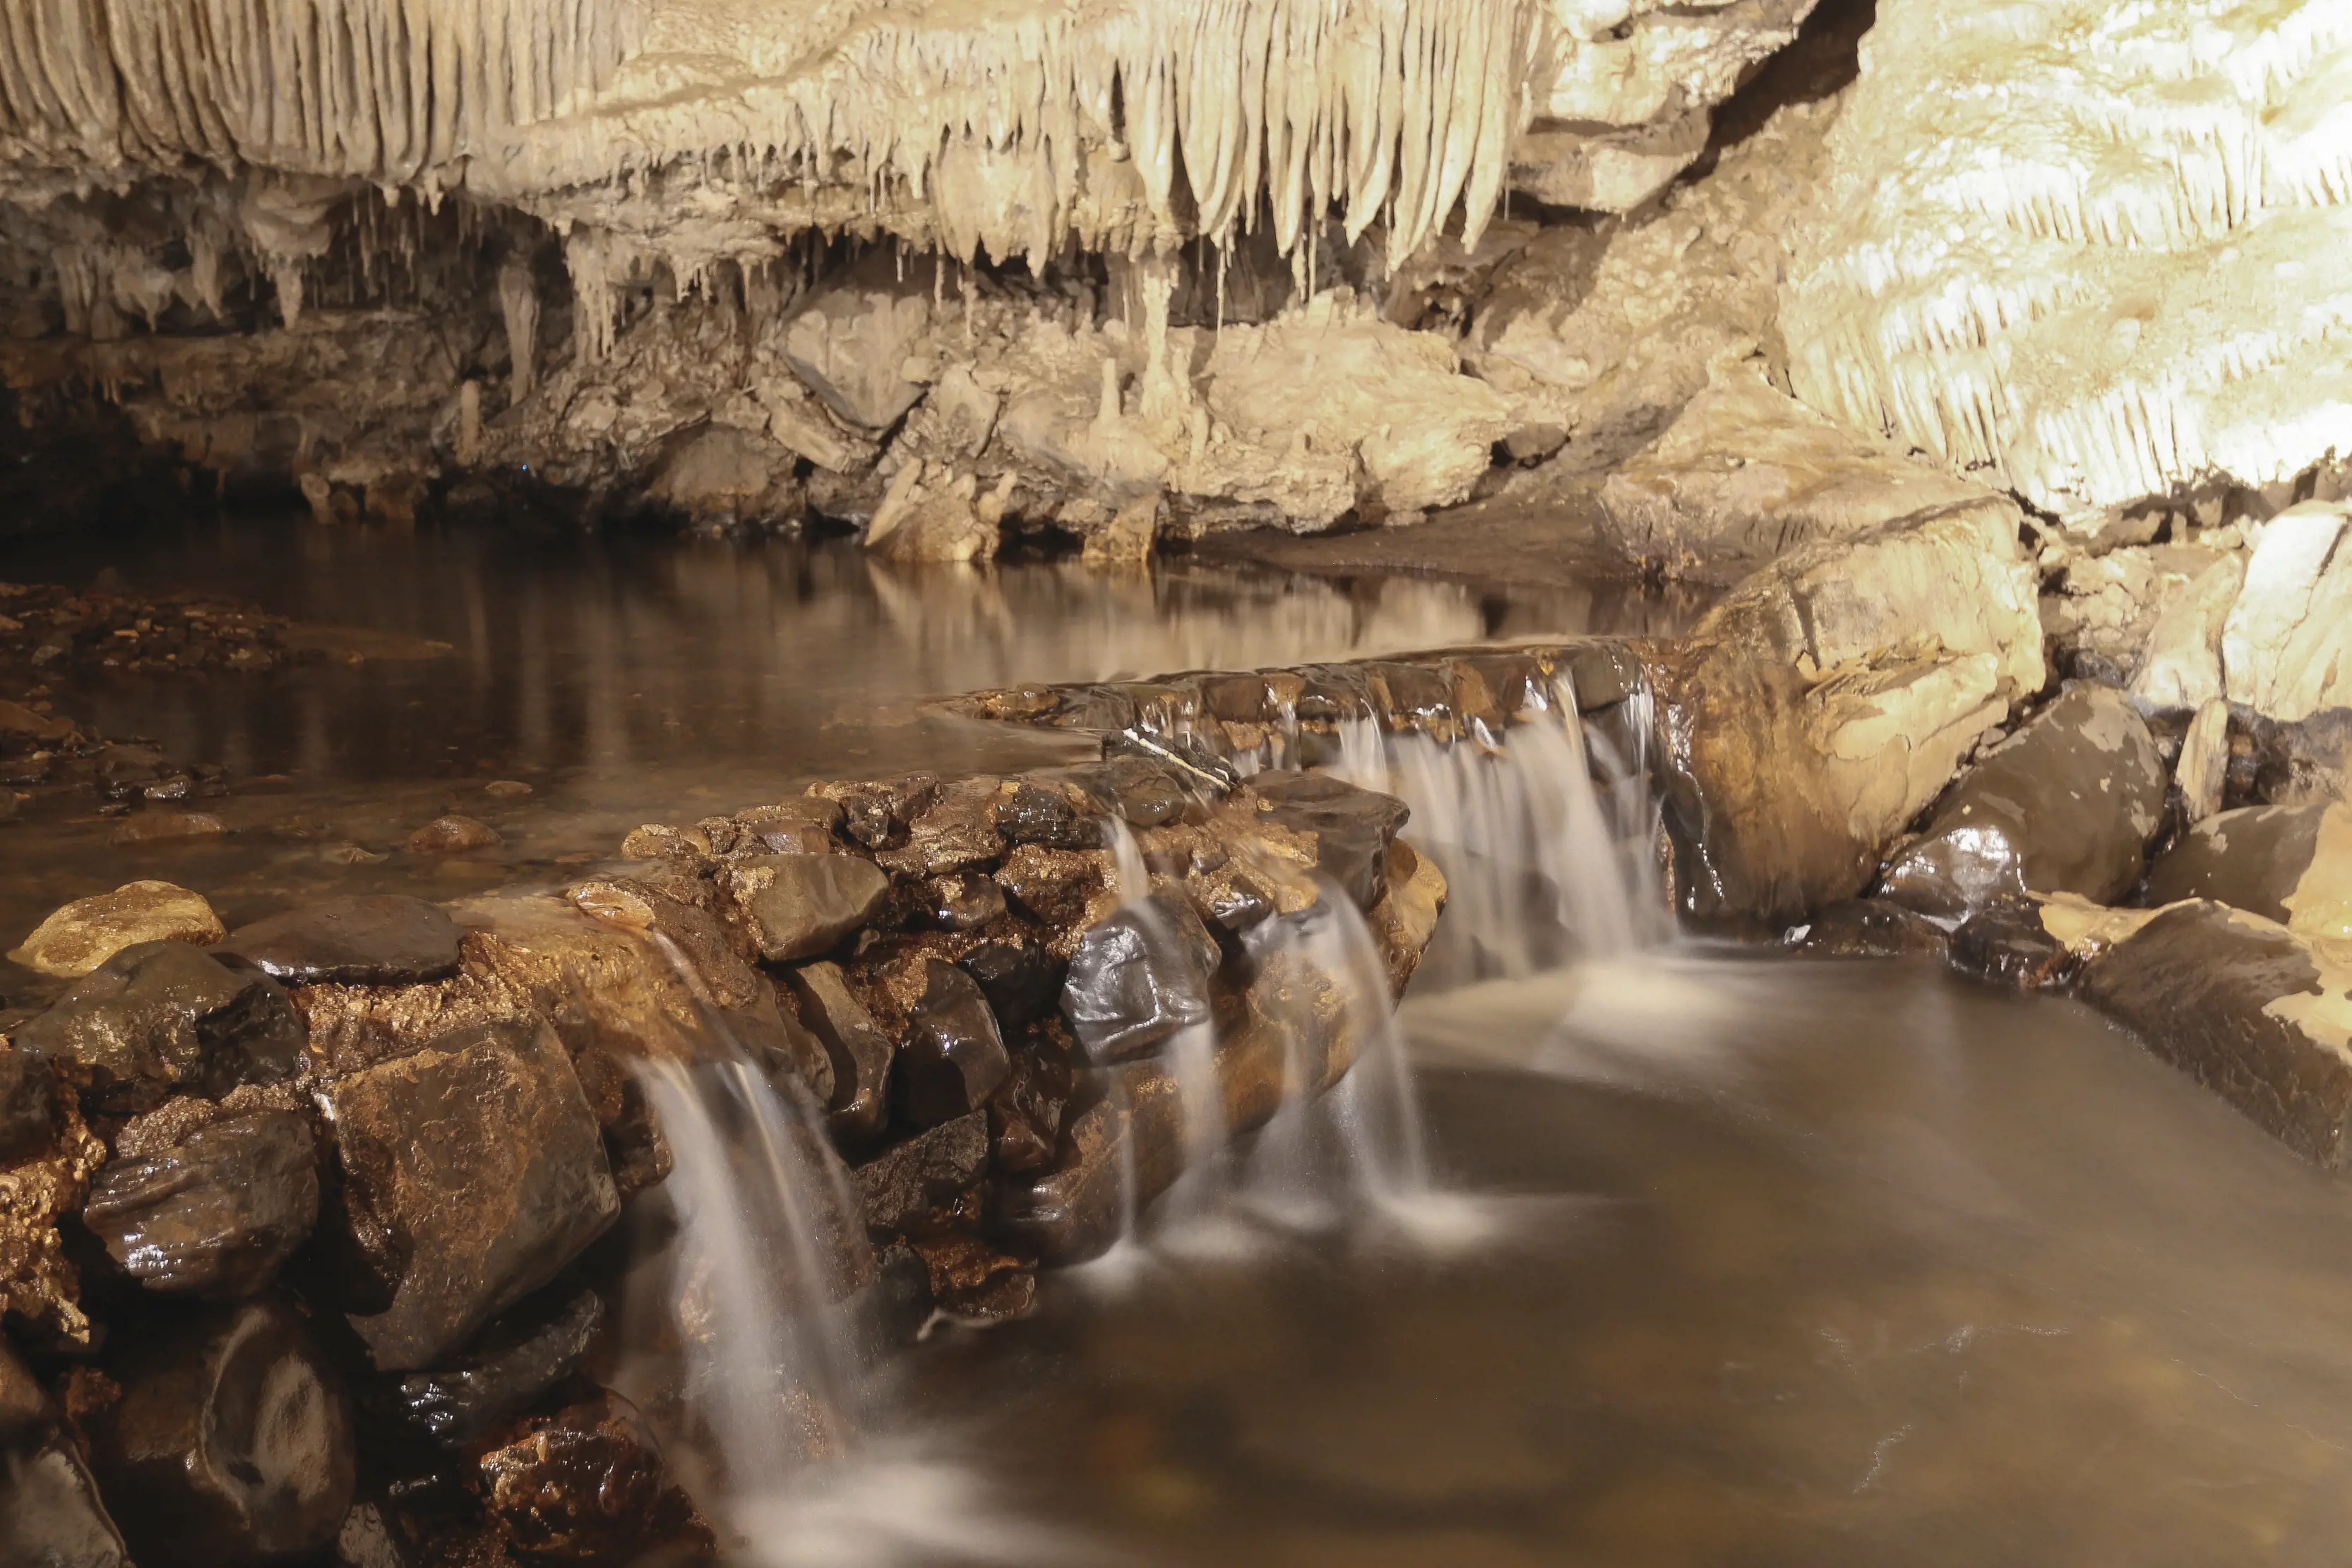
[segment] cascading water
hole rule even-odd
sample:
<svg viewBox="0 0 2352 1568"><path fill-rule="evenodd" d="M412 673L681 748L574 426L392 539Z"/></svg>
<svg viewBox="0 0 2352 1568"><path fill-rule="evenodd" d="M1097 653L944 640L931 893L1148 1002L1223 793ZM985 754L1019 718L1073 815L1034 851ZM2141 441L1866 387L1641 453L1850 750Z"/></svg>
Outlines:
<svg viewBox="0 0 2352 1568"><path fill-rule="evenodd" d="M1622 758L1584 724L1571 697L1555 690L1498 737L1475 725L1465 738L1445 742L1419 731L1389 733L1370 715L1340 722L1338 774L1351 782L1394 795L1409 805L1412 842L1436 861L1449 883L1448 909L1423 967L1424 987L1440 988L1491 978L1521 977L1579 960L1622 956L1671 937L1672 922L1653 870L1655 821L1641 758ZM1636 711L1631 730L1646 734L1646 714Z"/></svg>

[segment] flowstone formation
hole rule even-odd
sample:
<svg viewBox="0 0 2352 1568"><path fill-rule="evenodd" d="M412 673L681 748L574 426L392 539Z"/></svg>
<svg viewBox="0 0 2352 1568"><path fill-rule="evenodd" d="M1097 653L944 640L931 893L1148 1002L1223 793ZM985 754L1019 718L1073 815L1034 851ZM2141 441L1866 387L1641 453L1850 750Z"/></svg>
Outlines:
<svg viewBox="0 0 2352 1568"><path fill-rule="evenodd" d="M2235 489L2268 492L2265 512L2294 499L2338 495L2352 448L2352 283L2333 261L2352 239L2352 16L2330 3L2117 6L2082 0L1957 7L1929 0L1886 0L1864 49L1862 76L1830 141L1829 178L1782 290L1782 323L1796 395L1859 429L1883 432L2073 521L2093 526L2127 508L2219 524Z"/></svg>
<svg viewBox="0 0 2352 1568"><path fill-rule="evenodd" d="M322 517L407 517L427 488L470 473L543 480L706 521L890 517L898 554L971 557L1008 517L1059 525L1121 554L1162 515L1180 527L1402 520L1465 497L1522 420L1510 400L1460 371L1454 339L1380 305L1412 291L1416 258L1475 256L1509 191L1591 211L1623 211L1650 198L1706 148L1711 112L1760 58L1794 37L1811 0L1675 6L1634 0L1309 0L827 8L528 0L420 9L372 0L145 8L89 2L12 21L0 80L0 257L14 305L4 371L28 419L61 426L89 392L121 403L139 438L226 479L298 479Z"/></svg>

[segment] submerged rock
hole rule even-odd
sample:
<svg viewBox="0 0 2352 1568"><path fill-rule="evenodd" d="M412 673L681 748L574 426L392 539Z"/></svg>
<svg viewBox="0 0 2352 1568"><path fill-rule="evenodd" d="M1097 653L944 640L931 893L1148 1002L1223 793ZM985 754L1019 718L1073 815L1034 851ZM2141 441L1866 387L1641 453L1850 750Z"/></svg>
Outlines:
<svg viewBox="0 0 2352 1568"><path fill-rule="evenodd" d="M990 1147L988 1117L975 1111L923 1132L853 1170L866 1226L872 1232L898 1232L938 1206L948 1203L980 1181L987 1170Z"/></svg>
<svg viewBox="0 0 2352 1568"><path fill-rule="evenodd" d="M1950 945L1947 930L1916 911L1882 899L1849 899L1837 902L1816 913L1792 947L1801 956L1825 958L1870 958L1922 956L1943 960Z"/></svg>
<svg viewBox="0 0 2352 1568"><path fill-rule="evenodd" d="M444 1366L402 1377L396 1385L398 1402L410 1417L444 1444L459 1448L486 1437L571 1375L593 1344L604 1321L602 1299L592 1290L583 1290L537 1304L527 1303L494 1324L466 1355Z"/></svg>
<svg viewBox="0 0 2352 1568"><path fill-rule="evenodd" d="M411 853L426 854L451 853L497 846L504 841L491 825L472 817L452 814L436 819L414 831L405 841L405 847Z"/></svg>
<svg viewBox="0 0 2352 1568"><path fill-rule="evenodd" d="M130 1555L79 1450L61 1427L56 1409L28 1370L0 1343L0 1563L14 1568L130 1568Z"/></svg>
<svg viewBox="0 0 2352 1568"><path fill-rule="evenodd" d="M888 900L890 877L871 862L855 854L787 854L753 856L729 864L723 875L734 906L761 957L769 962L786 962L820 956L879 916Z"/></svg>
<svg viewBox="0 0 2352 1568"><path fill-rule="evenodd" d="M280 1560L320 1550L334 1539L353 1500L356 1466L352 1416L343 1386L299 1313L282 1300L262 1298L180 1322L129 1345L112 1370L122 1397L91 1422L92 1462L106 1495L121 1502L121 1522L142 1568L210 1568Z"/></svg>
<svg viewBox="0 0 2352 1568"><path fill-rule="evenodd" d="M924 990L908 1018L908 1038L897 1056L894 1070L897 1107L916 1126L932 1127L978 1110L1003 1080L1010 1066L997 1020L977 982L954 966L935 958L923 960Z"/></svg>
<svg viewBox="0 0 2352 1568"><path fill-rule="evenodd" d="M511 1440L483 1454L478 1463L491 1514L498 1520L511 1548L528 1557L582 1563L633 1564L667 1545L699 1556L709 1550L709 1531L688 1496L671 1477L653 1432L633 1405L608 1391L551 1416L529 1420Z"/></svg>
<svg viewBox="0 0 2352 1568"><path fill-rule="evenodd" d="M2082 683L2072 687L1961 777L1937 807L1926 832L1890 861L1881 879L1882 895L1928 913L1958 916L2003 896L2034 893L2074 893L2097 903L2115 903L2140 879L2146 845L2160 823L2168 779L2147 725L2119 689Z"/></svg>
<svg viewBox="0 0 2352 1568"><path fill-rule="evenodd" d="M1163 894L1125 906L1085 932L1071 960L1059 1005L1082 1051L1096 1063L1108 1063L1154 1051L1180 1030L1207 1022L1212 1015L1210 987L1223 954L1188 903Z"/></svg>
<svg viewBox="0 0 2352 1568"><path fill-rule="evenodd" d="M1009 842L1069 850L1095 849L1102 846L1101 825L1097 820L1081 815L1064 794L1025 780L997 806L993 818L997 831Z"/></svg>
<svg viewBox="0 0 2352 1568"><path fill-rule="evenodd" d="M171 1149L134 1158L116 1158L98 1174L81 1218L123 1271L153 1291L232 1297L252 1294L266 1286L311 1232L319 1211L318 1152L307 1114L273 1110L225 1118L200 1127Z"/></svg>
<svg viewBox="0 0 2352 1568"><path fill-rule="evenodd" d="M2352 973L2338 945L2311 940L2266 919L2200 900L2168 908L2087 963L2079 989L2085 1000L2135 1031L2155 1053L2179 1067L2303 1155L2326 1167L2340 1167L2352 1155Z"/></svg>
<svg viewBox="0 0 2352 1568"><path fill-rule="evenodd" d="M125 1112L145 1109L176 1089L217 1098L240 1084L278 1082L295 1075L302 1068L307 1032L285 993L273 980L241 965L236 967L180 941L155 941L120 950L77 983L57 1004L17 1031L18 1047L77 1064L108 1109Z"/></svg>
<svg viewBox="0 0 2352 1568"><path fill-rule="evenodd" d="M2221 813L2198 823L2153 864L2147 879L2146 902L2155 905L2191 899L2213 900L2317 936L2352 936L2352 803L2315 801L2300 805L2252 807Z"/></svg>
<svg viewBox="0 0 2352 1568"><path fill-rule="evenodd" d="M203 896L163 881L131 882L110 893L75 901L52 913L8 957L42 974L74 978L89 973L123 948L152 941L176 941L202 946L220 940L225 932L220 921Z"/></svg>
<svg viewBox="0 0 2352 1568"><path fill-rule="evenodd" d="M1954 929L1949 939L1949 960L1956 969L1989 981L2027 990L2051 989L2068 982L2076 969L2076 955L2049 927L2037 903L2021 897L2001 896L1973 912Z"/></svg>
<svg viewBox="0 0 2352 1568"><path fill-rule="evenodd" d="M330 1090L344 1180L342 1220L357 1252L373 1267L391 1299L387 1309L351 1319L381 1369L399 1371L428 1366L445 1358L499 1312L548 1281L617 1217L619 1202L597 1124L560 1041L543 1024L524 1020L472 1026L412 1054L345 1076Z"/></svg>
<svg viewBox="0 0 2352 1568"><path fill-rule="evenodd" d="M222 945L289 984L401 985L437 979L451 974L458 966L460 929L441 907L422 900L398 894L367 894L330 899L255 922L231 934Z"/></svg>
<svg viewBox="0 0 2352 1568"><path fill-rule="evenodd" d="M51 1059L34 1051L0 1049L0 1166L38 1154L48 1147L59 1089Z"/></svg>
<svg viewBox="0 0 2352 1568"><path fill-rule="evenodd" d="M828 1103L828 1119L836 1133L855 1140L870 1137L880 1130L887 1116L889 1073L897 1045L850 988L846 977L836 964L823 962L803 965L787 973L786 980L796 998L802 1021L815 1036L831 1059L833 1092Z"/></svg>

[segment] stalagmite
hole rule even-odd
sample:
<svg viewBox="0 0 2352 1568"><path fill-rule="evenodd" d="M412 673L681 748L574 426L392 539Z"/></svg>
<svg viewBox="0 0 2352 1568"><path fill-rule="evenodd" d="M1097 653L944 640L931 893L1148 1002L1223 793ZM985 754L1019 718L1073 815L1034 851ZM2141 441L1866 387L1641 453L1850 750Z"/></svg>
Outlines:
<svg viewBox="0 0 2352 1568"><path fill-rule="evenodd" d="M512 369L509 402L518 404L529 397L535 382L537 343L540 307L536 286L530 265L522 259L510 259L500 267L498 280L499 300Z"/></svg>

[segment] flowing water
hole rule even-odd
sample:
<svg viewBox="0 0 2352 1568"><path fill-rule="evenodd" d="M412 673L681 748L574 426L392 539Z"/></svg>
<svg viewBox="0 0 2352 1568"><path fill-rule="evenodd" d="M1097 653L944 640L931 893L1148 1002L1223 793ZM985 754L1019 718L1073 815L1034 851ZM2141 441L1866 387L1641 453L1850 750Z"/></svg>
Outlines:
<svg viewBox="0 0 2352 1568"><path fill-rule="evenodd" d="M813 1117L716 1032L643 1068L677 1167L638 1206L620 1381L655 1415L745 1565L854 1568L955 1563L1307 1568L2044 1563L2076 1568L2342 1562L2352 1506L2352 1196L2080 1007L1994 993L1911 965L1809 965L1675 945L1657 888L1637 723L1582 725L1558 705L1531 722L1449 745L1351 726L1343 770L1409 801L1409 835L1448 872L1454 907L1400 1019L1377 1006L1377 958L1345 899L1280 933L1286 956L1331 977L1358 1015L1359 1061L1332 1093L1297 1094L1227 1155L1201 1154L1189 1211L1145 1210L1113 1263L1047 1279L1035 1317L984 1331L951 1324L886 1360L858 1354L861 1301L814 1290L854 1212ZM1431 583L1333 584L1183 568L1118 580L1054 566L897 575L835 546L653 545L242 524L142 549L139 571L383 632L375 656L229 682L94 684L58 694L68 712L232 764L231 837L206 844L109 845L109 825L48 816L0 832L0 915L17 931L61 898L145 875L205 887L234 922L321 892L405 884L448 896L607 851L622 828L771 799L825 772L1031 764L1067 754L1062 737L922 720L916 701L973 685L1328 659L1519 632L1659 629L1610 599L1517 599ZM394 847L408 826L451 807L494 818L506 844L438 870ZM530 781L527 803L483 805L491 779Z"/></svg>

